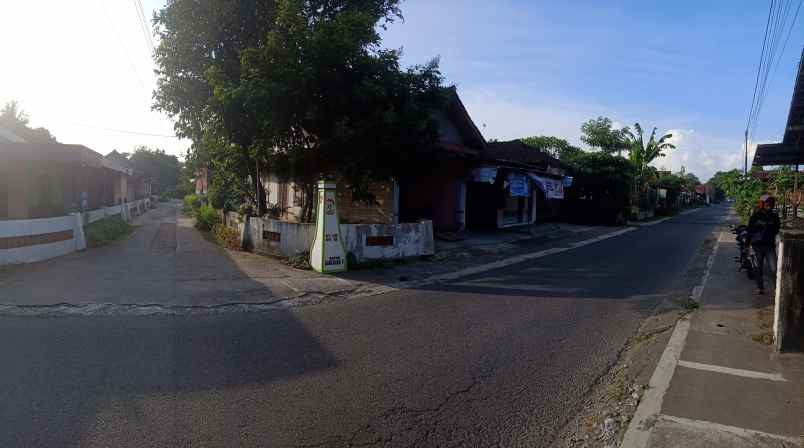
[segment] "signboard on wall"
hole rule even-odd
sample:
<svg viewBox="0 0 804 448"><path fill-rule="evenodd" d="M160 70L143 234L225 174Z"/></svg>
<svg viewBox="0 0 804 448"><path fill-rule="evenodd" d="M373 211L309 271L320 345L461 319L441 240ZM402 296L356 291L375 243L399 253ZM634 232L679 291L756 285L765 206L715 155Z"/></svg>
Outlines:
<svg viewBox="0 0 804 448"><path fill-rule="evenodd" d="M526 197L530 195L527 179L525 175L512 173L508 175L510 197Z"/></svg>
<svg viewBox="0 0 804 448"><path fill-rule="evenodd" d="M321 181L318 185L318 201L316 235L310 253L310 263L314 270L324 273L342 272L347 270L346 251L340 232L340 227L337 208L336 183Z"/></svg>
<svg viewBox="0 0 804 448"><path fill-rule="evenodd" d="M563 180L558 180L531 174L530 177L534 182L544 193L547 199L564 199L564 184Z"/></svg>
<svg viewBox="0 0 804 448"><path fill-rule="evenodd" d="M493 184L495 182L497 174L497 168L493 167L481 167L473 170L472 175L472 180L476 182L480 182Z"/></svg>

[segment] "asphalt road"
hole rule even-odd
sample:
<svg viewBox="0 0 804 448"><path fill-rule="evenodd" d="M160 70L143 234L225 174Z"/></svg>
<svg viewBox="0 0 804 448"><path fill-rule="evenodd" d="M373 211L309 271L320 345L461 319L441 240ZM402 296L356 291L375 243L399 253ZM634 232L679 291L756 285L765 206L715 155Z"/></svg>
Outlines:
<svg viewBox="0 0 804 448"><path fill-rule="evenodd" d="M713 207L594 244L437 286L268 313L138 317L0 318L0 446L362 446L549 446L560 426L577 411L585 392L615 359L619 349L644 316L665 296L680 293L682 272L726 209Z"/></svg>

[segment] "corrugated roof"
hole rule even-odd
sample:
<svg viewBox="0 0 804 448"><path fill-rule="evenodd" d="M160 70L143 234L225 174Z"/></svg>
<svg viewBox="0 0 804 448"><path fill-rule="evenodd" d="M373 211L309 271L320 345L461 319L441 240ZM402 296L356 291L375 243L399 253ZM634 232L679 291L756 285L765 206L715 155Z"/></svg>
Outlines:
<svg viewBox="0 0 804 448"><path fill-rule="evenodd" d="M79 145L52 143L12 143L0 142L0 163L8 163L30 161L40 161L50 163L80 163L87 166L99 167L103 166L102 162L103 158L100 154L84 146Z"/></svg>

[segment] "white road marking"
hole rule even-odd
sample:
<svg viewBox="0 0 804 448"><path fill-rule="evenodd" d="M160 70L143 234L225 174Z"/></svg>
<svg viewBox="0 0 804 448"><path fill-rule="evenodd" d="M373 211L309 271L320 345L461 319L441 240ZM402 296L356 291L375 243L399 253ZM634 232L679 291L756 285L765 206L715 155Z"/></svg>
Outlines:
<svg viewBox="0 0 804 448"><path fill-rule="evenodd" d="M773 381L785 382L787 381L781 374L775 373L767 373L741 369L732 368L709 364L687 361L683 360L679 360L677 365L692 369L719 373L737 376L755 379L761 379Z"/></svg>
<svg viewBox="0 0 804 448"><path fill-rule="evenodd" d="M665 222L670 219L680 216L685 215L696 212L702 210L702 208L695 208L691 209L685 210L681 212L674 216L670 216L653 221L645 222L634 222L629 224L642 227L653 226Z"/></svg>
<svg viewBox="0 0 804 448"><path fill-rule="evenodd" d="M665 393L668 389L680 356L683 350L691 322L687 319L681 319L677 323L673 333L650 380L649 385L629 425L622 442L620 448L642 448L646 447L655 420L659 415Z"/></svg>
<svg viewBox="0 0 804 448"><path fill-rule="evenodd" d="M557 247L512 257L483 265L471 267L456 271L433 276L424 280L397 283L393 286L398 289L414 286L418 286L441 281L451 280L492 270L559 253L567 252L576 248L581 247L608 239L616 237L635 230L635 227L629 227L593 238L570 244L566 247Z"/></svg>
<svg viewBox="0 0 804 448"><path fill-rule="evenodd" d="M715 258L717 254L718 250L720 246L720 242L722 237L725 232L720 232L720 234L716 240L715 244L710 255L707 260L705 271L700 284L695 286L692 291L691 298L700 304L700 299L703 293L709 278L712 266L714 265Z"/></svg>
<svg viewBox="0 0 804 448"><path fill-rule="evenodd" d="M759 437L770 438L789 443L798 446L804 441L804 438L799 438L767 433L760 431L736 427L700 420L696 420L666 415L660 415L659 419L702 430L723 432L735 435L750 440Z"/></svg>

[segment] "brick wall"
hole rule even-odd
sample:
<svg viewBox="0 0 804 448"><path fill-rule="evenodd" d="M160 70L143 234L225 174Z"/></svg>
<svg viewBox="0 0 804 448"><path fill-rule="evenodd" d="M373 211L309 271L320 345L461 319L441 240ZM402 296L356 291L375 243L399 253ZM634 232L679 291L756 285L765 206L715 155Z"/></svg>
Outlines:
<svg viewBox="0 0 804 448"><path fill-rule="evenodd" d="M384 182L374 184L369 191L375 196L375 203L371 203L357 202L353 200L351 193L340 184L338 184L338 210L341 223L348 224L394 224L394 186L393 182Z"/></svg>

